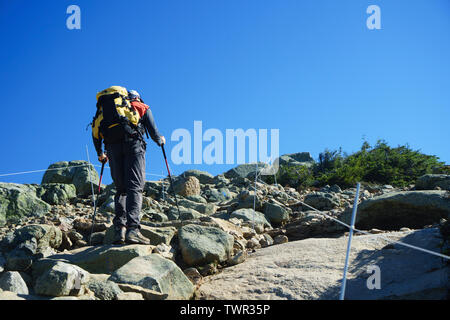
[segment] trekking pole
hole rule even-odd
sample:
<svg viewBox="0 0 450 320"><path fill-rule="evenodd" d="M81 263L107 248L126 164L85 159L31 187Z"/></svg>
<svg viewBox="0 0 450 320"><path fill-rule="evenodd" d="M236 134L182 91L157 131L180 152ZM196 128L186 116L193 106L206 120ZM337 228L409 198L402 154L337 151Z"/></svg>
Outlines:
<svg viewBox="0 0 450 320"><path fill-rule="evenodd" d="M94 231L95 219L97 208L97 201L95 201L94 202L94 213L93 217L91 230L89 238L89 245L91 245L91 239L93 231ZM101 183L105 165L107 161L105 158L102 162L101 175L100 173L99 185L97 195L97 200L98 200L98 195L100 194L101 188Z"/></svg>
<svg viewBox="0 0 450 320"><path fill-rule="evenodd" d="M170 182L171 187L174 195L178 212L179 216L181 215L180 212L176 195L173 185L173 183L167 159L164 147L164 145L161 145L161 146L167 169Z"/></svg>

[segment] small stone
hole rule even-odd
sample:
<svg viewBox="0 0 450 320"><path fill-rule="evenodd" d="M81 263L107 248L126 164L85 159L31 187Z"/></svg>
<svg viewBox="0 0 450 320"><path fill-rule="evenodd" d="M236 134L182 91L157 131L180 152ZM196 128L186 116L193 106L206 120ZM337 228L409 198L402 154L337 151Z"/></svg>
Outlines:
<svg viewBox="0 0 450 320"><path fill-rule="evenodd" d="M228 263L229 266L233 266L244 262L247 258L248 254L246 250L241 250L229 260Z"/></svg>
<svg viewBox="0 0 450 320"><path fill-rule="evenodd" d="M286 243L289 241L288 237L284 235L279 235L274 238L274 245L276 245Z"/></svg>
<svg viewBox="0 0 450 320"><path fill-rule="evenodd" d="M254 237L254 238L251 239L247 241L247 243L246 247L250 249L254 249L262 247L261 246L258 239Z"/></svg>
<svg viewBox="0 0 450 320"><path fill-rule="evenodd" d="M199 271L196 268L192 267L183 271L184 273L194 285L197 285L201 283L203 278Z"/></svg>

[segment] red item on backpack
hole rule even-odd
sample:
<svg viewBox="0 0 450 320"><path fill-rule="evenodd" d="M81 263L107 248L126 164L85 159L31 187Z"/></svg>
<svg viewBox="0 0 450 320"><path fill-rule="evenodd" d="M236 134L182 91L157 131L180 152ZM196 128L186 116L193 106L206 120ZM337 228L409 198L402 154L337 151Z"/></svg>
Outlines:
<svg viewBox="0 0 450 320"><path fill-rule="evenodd" d="M140 118L144 117L143 116L149 108L149 106L139 101L135 100L133 101L130 102L130 103L134 110L136 110L139 114Z"/></svg>

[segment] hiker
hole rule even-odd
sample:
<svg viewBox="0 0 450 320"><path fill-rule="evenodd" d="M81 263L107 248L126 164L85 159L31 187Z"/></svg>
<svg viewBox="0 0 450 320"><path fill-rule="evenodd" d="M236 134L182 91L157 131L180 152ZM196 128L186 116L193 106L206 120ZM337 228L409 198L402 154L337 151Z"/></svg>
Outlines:
<svg viewBox="0 0 450 320"><path fill-rule="evenodd" d="M114 244L132 243L137 244L150 244L149 240L140 233L140 213L142 205L142 196L145 180L145 161L146 143L143 136L145 132L160 147L165 144L165 138L159 132L156 126L150 109L143 101L137 91L129 91L122 87L114 86L97 93L97 113L92 123L94 144L100 162L109 161L113 180L116 188L115 203L115 216L113 220L115 234L114 239ZM105 145L105 153L102 149L102 139Z"/></svg>

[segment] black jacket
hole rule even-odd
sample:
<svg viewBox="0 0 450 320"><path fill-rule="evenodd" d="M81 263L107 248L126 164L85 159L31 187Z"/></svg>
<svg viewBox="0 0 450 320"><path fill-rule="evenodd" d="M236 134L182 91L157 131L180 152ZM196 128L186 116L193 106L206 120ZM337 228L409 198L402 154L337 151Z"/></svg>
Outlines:
<svg viewBox="0 0 450 320"><path fill-rule="evenodd" d="M146 129L150 136L153 141L159 146L161 146L161 135L158 130L153 117L152 113L150 109L147 109L146 113L145 113L141 119L140 124L142 126ZM98 156L102 155L103 153L102 144L103 140L101 138L97 139L93 136L93 142Z"/></svg>

